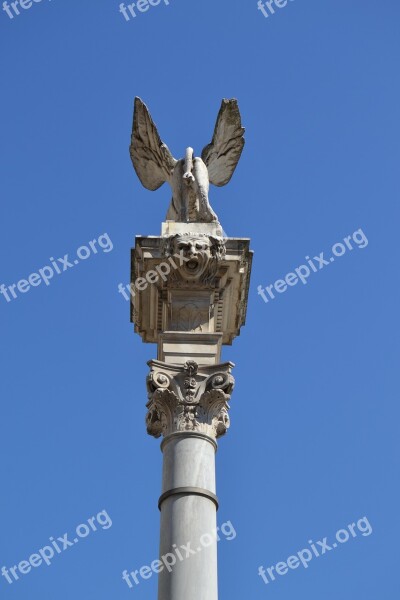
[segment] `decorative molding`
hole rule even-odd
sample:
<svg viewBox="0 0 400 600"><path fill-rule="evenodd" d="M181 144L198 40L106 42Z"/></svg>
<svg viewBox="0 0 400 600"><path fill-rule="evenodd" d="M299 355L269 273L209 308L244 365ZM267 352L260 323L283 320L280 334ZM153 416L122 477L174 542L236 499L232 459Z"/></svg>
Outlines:
<svg viewBox="0 0 400 600"><path fill-rule="evenodd" d="M234 379L231 373L233 363L226 363L215 365L200 366L193 360L188 360L182 367L153 360L148 363L151 369L147 379L148 396L146 422L148 433L156 438L178 432L195 432L202 433L215 439L224 435L231 424L228 413L230 396L234 386Z"/></svg>
<svg viewBox="0 0 400 600"><path fill-rule="evenodd" d="M222 333L222 343L230 345L239 332L244 322L247 304L252 253L249 248L249 239L223 238L215 224L163 222L161 236L137 236L132 254L131 279L132 284L131 305L131 319L135 324L135 329L145 342L159 344L160 335L167 331L198 333ZM142 283L136 285L139 278Z"/></svg>
<svg viewBox="0 0 400 600"><path fill-rule="evenodd" d="M187 486L183 487L176 488L169 490L161 495L158 502L158 507L161 511L161 506L164 501L168 498L174 495L178 495L182 496L186 495L193 496L201 496L206 498L212 501L215 505L218 511L219 505L218 497L213 493L208 490L201 488Z"/></svg>

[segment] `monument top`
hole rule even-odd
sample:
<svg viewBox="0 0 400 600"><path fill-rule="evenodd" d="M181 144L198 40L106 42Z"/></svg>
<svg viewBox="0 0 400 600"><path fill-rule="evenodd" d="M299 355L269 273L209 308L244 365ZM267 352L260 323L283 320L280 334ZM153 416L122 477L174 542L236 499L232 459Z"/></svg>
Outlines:
<svg viewBox="0 0 400 600"><path fill-rule="evenodd" d="M137 96L135 103L132 137L130 152L133 164L140 181L147 189L156 190L166 181L172 186L173 197L160 236L136 236L131 263L131 320L144 342L158 344L158 360L166 364L183 365L188 360L194 360L200 365L215 365L220 361L222 345L231 344L245 322L252 258L249 239L226 237L216 215L209 204L208 195L210 183L221 187L229 182L240 158L244 144L244 133L237 101L223 99L218 115L212 140L202 151L201 157L195 157L192 147L187 149L185 158L176 160L161 139L145 104Z"/></svg>
<svg viewBox="0 0 400 600"><path fill-rule="evenodd" d="M185 157L180 160L175 159L167 146L161 139L147 107L140 98L135 97L133 126L130 153L134 168L143 186L153 192L167 182L171 185L173 196L166 218L167 221L190 223L218 223L218 218L209 203L209 184L224 186L230 181L240 158L244 145L244 129L241 123L241 117L236 99L223 99L216 123L212 140L202 151L201 157L194 157L194 151L190 146L186 150Z"/></svg>

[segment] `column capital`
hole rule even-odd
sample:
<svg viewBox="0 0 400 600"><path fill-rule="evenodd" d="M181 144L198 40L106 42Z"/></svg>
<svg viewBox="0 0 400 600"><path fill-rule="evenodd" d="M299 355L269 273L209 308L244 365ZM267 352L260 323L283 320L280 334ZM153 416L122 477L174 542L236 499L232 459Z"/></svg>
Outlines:
<svg viewBox="0 0 400 600"><path fill-rule="evenodd" d="M187 360L183 366L173 365L157 360L148 361L151 370L147 378L148 401L146 405L148 410L146 417L147 432L154 437L166 436L176 432L194 432L204 434L216 440L225 434L230 425L230 420L228 414L230 397L234 386L234 379L230 372L235 365L230 362L214 365L199 365L193 360Z"/></svg>

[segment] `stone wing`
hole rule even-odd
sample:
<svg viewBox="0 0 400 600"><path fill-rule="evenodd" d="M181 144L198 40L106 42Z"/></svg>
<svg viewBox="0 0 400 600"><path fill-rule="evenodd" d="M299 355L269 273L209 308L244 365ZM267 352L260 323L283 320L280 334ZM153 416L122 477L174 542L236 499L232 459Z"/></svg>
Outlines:
<svg viewBox="0 0 400 600"><path fill-rule="evenodd" d="M147 107L139 97L135 97L133 127L132 132L130 150L130 154L134 168L143 186L148 189L153 191L159 188L164 182L169 181L172 172L177 162L172 155L168 148L162 141L160 137Z"/></svg>
<svg viewBox="0 0 400 600"><path fill-rule="evenodd" d="M202 159L208 168L209 178L211 183L217 186L224 186L230 181L241 155L245 142L243 135L245 131L241 123L241 117L237 101L236 99L223 99L217 119L213 137L211 143L204 148L202 154Z"/></svg>

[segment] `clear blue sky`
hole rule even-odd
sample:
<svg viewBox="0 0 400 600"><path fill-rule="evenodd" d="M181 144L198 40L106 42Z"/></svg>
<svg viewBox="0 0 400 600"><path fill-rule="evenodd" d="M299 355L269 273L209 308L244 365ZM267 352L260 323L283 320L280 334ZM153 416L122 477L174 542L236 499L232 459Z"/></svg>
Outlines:
<svg viewBox="0 0 400 600"><path fill-rule="evenodd" d="M1 71L1 244L0 283L11 286L58 258L107 233L113 250L99 253L8 302L1 296L0 454L2 458L0 509L0 566L11 567L104 509L112 519L112 527L94 533L12 584L0 576L0 597L15 600L147 600L156 598L156 576L130 590L121 579L122 569L135 570L157 558L161 467L160 443L145 434L146 361L156 356L156 347L143 344L130 325L128 304L116 289L129 281L131 248L135 234L158 235L171 196L167 185L154 194L142 188L133 171L128 152L134 95L140 95L148 104L162 136L177 157L191 144L198 154L210 139L221 98L238 97L246 132L245 152L229 187L212 190L212 203L228 235L250 237L255 251L247 323L232 347L224 349L224 359L234 360L237 384L231 403L232 430L220 443L217 459L219 522L230 520L238 533L235 541L220 541L219 552L220 599L392 600L398 594L399 346L398 342L399 106L399 1L293 0L266 19L253 0L172 0L126 21L113 0L43 0L11 18L0 9ZM270 567L307 546L308 539L321 540L366 515L374 533L353 540L266 586L257 572L259 566ZM354 249L267 303L257 293L257 285L269 286L321 251L330 257L332 246L361 228L370 243Z"/></svg>

